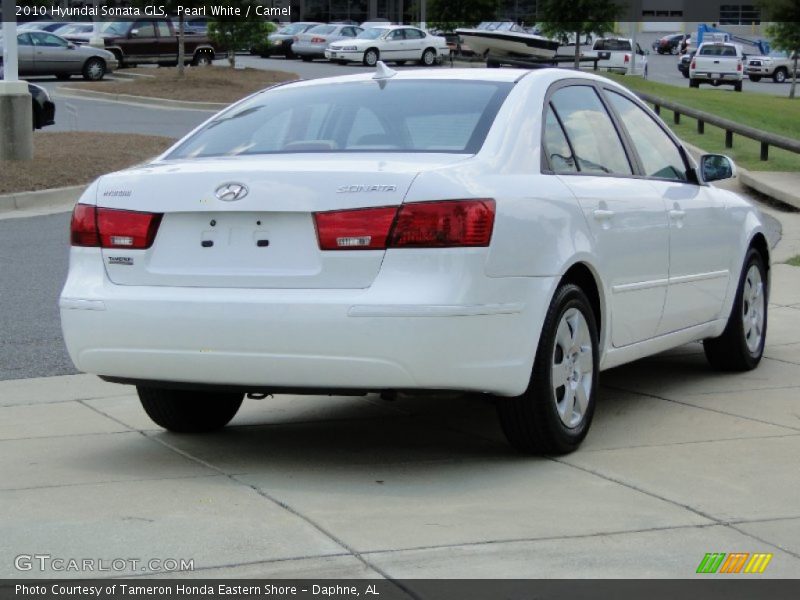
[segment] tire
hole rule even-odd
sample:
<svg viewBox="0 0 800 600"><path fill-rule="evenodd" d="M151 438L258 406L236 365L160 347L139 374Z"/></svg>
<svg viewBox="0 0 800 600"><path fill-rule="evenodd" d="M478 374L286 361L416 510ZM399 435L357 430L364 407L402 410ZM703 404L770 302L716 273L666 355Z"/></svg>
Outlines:
<svg viewBox="0 0 800 600"><path fill-rule="evenodd" d="M313 58L310 56L303 55L300 57L303 62L312 62Z"/></svg>
<svg viewBox="0 0 800 600"><path fill-rule="evenodd" d="M137 386L137 392L144 410L156 424L170 431L181 433L196 433L212 431L222 428L234 417L243 401L243 394L206 393L172 389Z"/></svg>
<svg viewBox="0 0 800 600"><path fill-rule="evenodd" d="M374 67L378 61L380 56L378 50L374 48L368 48L364 53L362 61L365 66Z"/></svg>
<svg viewBox="0 0 800 600"><path fill-rule="evenodd" d="M736 92L742 92L743 86L742 82L741 81L734 84L734 88Z"/></svg>
<svg viewBox="0 0 800 600"><path fill-rule="evenodd" d="M749 75L749 80L753 82L758 82L760 81L762 77L759 75Z"/></svg>
<svg viewBox="0 0 800 600"><path fill-rule="evenodd" d="M754 248L750 248L746 256L736 293L735 301L725 329L720 337L704 340L704 349L706 357L713 368L723 371L745 371L754 369L759 363L762 357L767 331L767 322L768 300L766 268L762 255Z"/></svg>
<svg viewBox="0 0 800 600"><path fill-rule="evenodd" d="M699 81L695 79L690 79L690 83L689 81L690 88L699 88Z"/></svg>
<svg viewBox="0 0 800 600"><path fill-rule="evenodd" d="M678 55L679 53L679 47L676 45L671 47L669 52L670 52L671 55Z"/></svg>
<svg viewBox="0 0 800 600"><path fill-rule="evenodd" d="M775 83L784 83L788 76L788 71L782 67L777 69L776 69L772 76Z"/></svg>
<svg viewBox="0 0 800 600"><path fill-rule="evenodd" d="M102 80L106 72L106 64L103 59L96 57L90 57L84 64L82 70L82 75L85 80L90 81L98 81Z"/></svg>
<svg viewBox="0 0 800 600"><path fill-rule="evenodd" d="M597 392L599 367L598 339L594 313L584 292L575 284L563 284L558 289L548 309L539 341L530 382L527 391L516 398L497 398L496 404L501 426L510 444L523 453L563 454L576 450L586 435L592 420ZM558 366L562 366L563 384L557 387L553 381L553 374L559 372Z"/></svg>
<svg viewBox="0 0 800 600"><path fill-rule="evenodd" d="M432 48L427 48L423 53L420 60L420 65L429 67L435 65L437 56L436 51Z"/></svg>
<svg viewBox="0 0 800 600"><path fill-rule="evenodd" d="M55 75L56 79L60 81L67 81L71 79L71 74L65 73L59 73Z"/></svg>
<svg viewBox="0 0 800 600"><path fill-rule="evenodd" d="M206 50L196 51L193 57L191 63L192 66L206 65L212 65L214 57L212 53Z"/></svg>
<svg viewBox="0 0 800 600"><path fill-rule="evenodd" d="M685 79L689 79L689 75L688 72L682 72L682 74Z"/></svg>

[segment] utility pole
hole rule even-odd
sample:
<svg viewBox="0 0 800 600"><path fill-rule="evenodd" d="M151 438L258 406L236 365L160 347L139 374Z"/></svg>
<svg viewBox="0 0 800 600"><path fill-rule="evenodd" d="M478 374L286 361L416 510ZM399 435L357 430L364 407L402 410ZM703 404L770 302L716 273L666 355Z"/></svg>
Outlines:
<svg viewBox="0 0 800 600"><path fill-rule="evenodd" d="M2 30L3 34L3 63L4 79L0 81L0 160L31 160L33 155L32 124L32 102L26 82L18 80L18 57L15 0L2 0L3 16Z"/></svg>

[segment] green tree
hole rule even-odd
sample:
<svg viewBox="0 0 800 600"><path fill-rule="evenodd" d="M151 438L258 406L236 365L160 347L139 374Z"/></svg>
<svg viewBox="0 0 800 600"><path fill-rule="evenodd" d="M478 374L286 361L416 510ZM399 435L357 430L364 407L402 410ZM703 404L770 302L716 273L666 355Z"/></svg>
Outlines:
<svg viewBox="0 0 800 600"><path fill-rule="evenodd" d="M235 56L236 51L250 48L263 42L270 32L274 30L274 24L261 17L255 16L255 10L251 8L250 17L246 20L243 16L217 17L209 23L208 36L218 45L226 51L230 66L235 68L236 60ZM215 0L216 6L232 6L241 7L243 14L247 11L247 5L255 6L262 3L255 0Z"/></svg>
<svg viewBox="0 0 800 600"><path fill-rule="evenodd" d="M429 0L427 6L427 18L428 26L437 29L451 31L458 27L469 26L482 21L495 19L498 2L494 0Z"/></svg>
<svg viewBox="0 0 800 600"><path fill-rule="evenodd" d="M613 0L537 0L537 11L538 25L546 35L564 42L571 35L575 35L575 58L574 65L576 69L580 66L580 38L587 34L602 35L614 29L615 22L621 13L622 8Z"/></svg>
<svg viewBox="0 0 800 600"><path fill-rule="evenodd" d="M773 46L778 49L785 51L794 58L789 98L795 99L796 95L798 64L800 57L800 0L761 0L761 6L766 14L766 18L770 23L767 28L767 34L770 38Z"/></svg>

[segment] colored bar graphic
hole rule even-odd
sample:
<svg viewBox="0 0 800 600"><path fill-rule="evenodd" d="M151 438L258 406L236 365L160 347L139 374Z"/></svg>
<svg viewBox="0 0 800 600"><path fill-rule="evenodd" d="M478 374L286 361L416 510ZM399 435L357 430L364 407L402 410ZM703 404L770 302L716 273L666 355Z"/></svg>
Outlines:
<svg viewBox="0 0 800 600"><path fill-rule="evenodd" d="M745 569L744 573L763 573L774 555L770 553L755 553L750 560Z"/></svg>
<svg viewBox="0 0 800 600"><path fill-rule="evenodd" d="M739 573L750 555L749 553L730 553L720 569L720 573Z"/></svg>
<svg viewBox="0 0 800 600"><path fill-rule="evenodd" d="M712 574L716 573L726 555L725 553L706 553L703 559L697 569L696 573Z"/></svg>
<svg viewBox="0 0 800 600"><path fill-rule="evenodd" d="M773 556L771 553L751 553L706 553L697 568L696 573L707 574L737 574L741 573L752 574L759 574L765 571Z"/></svg>

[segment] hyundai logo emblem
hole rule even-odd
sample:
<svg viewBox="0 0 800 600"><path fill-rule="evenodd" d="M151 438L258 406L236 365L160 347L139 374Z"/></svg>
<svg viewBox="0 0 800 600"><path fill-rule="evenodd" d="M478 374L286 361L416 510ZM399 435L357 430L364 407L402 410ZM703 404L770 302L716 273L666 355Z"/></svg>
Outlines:
<svg viewBox="0 0 800 600"><path fill-rule="evenodd" d="M249 191L245 185L240 183L227 183L218 187L215 191L215 195L219 200L231 202L232 201L240 200L247 196Z"/></svg>

